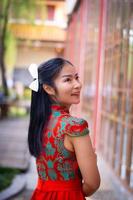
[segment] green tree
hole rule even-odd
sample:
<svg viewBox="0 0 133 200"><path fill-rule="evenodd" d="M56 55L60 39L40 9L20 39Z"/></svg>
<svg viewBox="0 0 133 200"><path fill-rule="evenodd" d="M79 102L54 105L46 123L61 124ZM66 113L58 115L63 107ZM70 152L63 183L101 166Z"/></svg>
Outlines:
<svg viewBox="0 0 133 200"><path fill-rule="evenodd" d="M11 15L12 17L17 19L22 17L26 19L30 20L30 22L33 22L34 18L34 12L35 4L35 0L4 0L0 1L0 66L2 83L4 95L7 96L9 95L8 85L7 84L6 71L5 57L8 46L7 41L9 37L10 33L10 31L8 27L10 17L11 19Z"/></svg>

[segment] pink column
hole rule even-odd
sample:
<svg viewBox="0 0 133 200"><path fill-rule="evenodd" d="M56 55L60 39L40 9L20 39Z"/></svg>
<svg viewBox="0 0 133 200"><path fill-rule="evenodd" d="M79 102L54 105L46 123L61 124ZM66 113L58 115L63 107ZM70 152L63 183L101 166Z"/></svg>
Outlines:
<svg viewBox="0 0 133 200"><path fill-rule="evenodd" d="M99 24L99 31L98 48L98 55L97 59L96 74L96 89L94 107L94 112L93 135L93 144L96 148L97 145L100 128L101 120L101 113L102 95L102 91L103 73L103 63L104 55L103 57L104 49L104 35L105 31L104 30L106 15L106 0L101 0L100 7Z"/></svg>

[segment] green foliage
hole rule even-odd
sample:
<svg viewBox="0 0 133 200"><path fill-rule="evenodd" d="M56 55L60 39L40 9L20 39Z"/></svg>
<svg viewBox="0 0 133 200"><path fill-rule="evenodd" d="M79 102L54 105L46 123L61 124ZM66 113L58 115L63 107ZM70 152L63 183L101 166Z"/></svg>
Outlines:
<svg viewBox="0 0 133 200"><path fill-rule="evenodd" d="M5 13L6 5L8 0L0 0L0 35L2 30L3 30L3 26L5 18Z"/></svg>
<svg viewBox="0 0 133 200"><path fill-rule="evenodd" d="M1 32L3 27L2 27L5 20L5 16L8 12L8 20L12 18L16 19L20 19L19 18L28 20L30 23L34 23L33 22L35 18L35 10L36 6L35 4L35 0L0 0L0 32ZM9 11L7 12L6 8L8 1L9 3Z"/></svg>
<svg viewBox="0 0 133 200"><path fill-rule="evenodd" d="M0 15L1 19L2 19L4 14L7 3L8 0L0 0L0 12L1 10Z"/></svg>
<svg viewBox="0 0 133 200"><path fill-rule="evenodd" d="M6 168L8 167L4 168L6 167L0 167L0 191L4 190L6 188L11 184L13 179L15 176L16 175L20 173L22 171L18 169Z"/></svg>
<svg viewBox="0 0 133 200"><path fill-rule="evenodd" d="M29 88L25 88L24 90L24 94L23 99L28 100L32 99L31 98L31 90Z"/></svg>
<svg viewBox="0 0 133 200"><path fill-rule="evenodd" d="M11 9L12 17L16 19L22 18L23 19L29 20L30 24L31 23L34 21L35 11L35 0L12 0Z"/></svg>
<svg viewBox="0 0 133 200"><path fill-rule="evenodd" d="M39 10L37 12L37 5L36 0L0 0L0 37L3 37L1 38L0 39L0 47L2 50L1 57L0 59L1 63L4 63L4 67L3 65L4 70L2 72L2 77L3 75L5 81L2 82L3 86L4 93L7 95L8 93L8 87L6 81L6 66L8 67L8 72L10 72L9 70L11 70L15 63L17 50L17 45L16 38L10 33L10 29L9 24L11 18L12 21L12 19L17 21L19 19L23 19L30 23L34 23L35 17L35 12L40 14L40 17L43 19L47 18L46 17L46 7L44 6L39 6ZM4 45L3 43L4 41Z"/></svg>
<svg viewBox="0 0 133 200"><path fill-rule="evenodd" d="M23 117L27 116L27 113L26 108L22 108L13 106L11 107L10 107L8 115L10 117Z"/></svg>
<svg viewBox="0 0 133 200"><path fill-rule="evenodd" d="M4 61L5 65L8 69L8 71L9 73L12 69L16 61L17 49L17 41L16 39L11 32L8 24L10 19L14 18L15 19L22 18L28 20L31 24L34 20L35 13L34 15L35 9L35 0L0 0L0 35L2 35L4 22L5 22L5 16L8 15L8 19L6 28L6 32L3 40L4 42L5 47L3 57L4 55ZM6 7L9 1L10 4L9 11L6 10Z"/></svg>
<svg viewBox="0 0 133 200"><path fill-rule="evenodd" d="M5 44L6 50L5 54L5 58L4 58L6 66L7 66L8 70L11 70L12 69L14 65L16 60L17 50L17 42L15 38L11 32L7 31L6 33Z"/></svg>
<svg viewBox="0 0 133 200"><path fill-rule="evenodd" d="M0 84L0 92L3 92L3 88Z"/></svg>

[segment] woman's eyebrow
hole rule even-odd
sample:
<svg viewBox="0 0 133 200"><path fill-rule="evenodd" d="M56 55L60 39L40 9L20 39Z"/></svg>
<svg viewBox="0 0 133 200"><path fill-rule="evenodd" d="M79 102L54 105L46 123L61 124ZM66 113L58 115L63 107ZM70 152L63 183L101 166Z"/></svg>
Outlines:
<svg viewBox="0 0 133 200"><path fill-rule="evenodd" d="M72 74L67 74L65 75L61 76L63 77L73 77L73 76ZM78 76L78 74L77 72L74 76L77 76Z"/></svg>

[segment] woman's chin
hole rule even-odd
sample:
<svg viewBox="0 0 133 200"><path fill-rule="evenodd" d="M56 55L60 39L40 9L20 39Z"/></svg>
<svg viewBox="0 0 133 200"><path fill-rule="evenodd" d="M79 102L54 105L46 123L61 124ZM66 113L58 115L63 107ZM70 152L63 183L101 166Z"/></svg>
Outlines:
<svg viewBox="0 0 133 200"><path fill-rule="evenodd" d="M72 105L73 104L79 104L80 103L80 99L73 101Z"/></svg>

